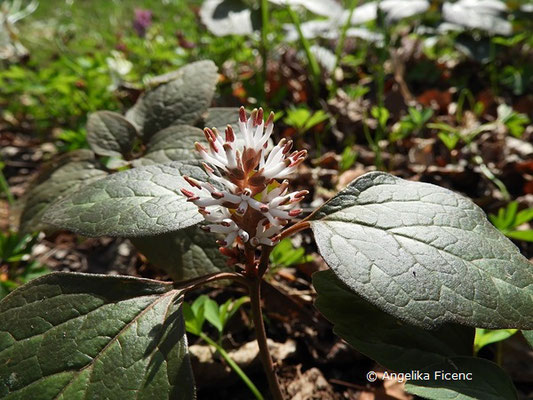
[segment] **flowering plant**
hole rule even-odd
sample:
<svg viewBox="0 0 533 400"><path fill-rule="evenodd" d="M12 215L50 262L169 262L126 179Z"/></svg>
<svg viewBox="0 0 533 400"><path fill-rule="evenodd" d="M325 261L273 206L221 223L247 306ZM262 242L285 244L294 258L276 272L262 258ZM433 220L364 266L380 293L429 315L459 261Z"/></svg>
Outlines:
<svg viewBox="0 0 533 400"><path fill-rule="evenodd" d="M497 398L515 398L511 382L497 365L472 355L472 344L475 327L533 330L530 312L533 295L532 265L505 236L490 224L481 209L465 197L435 185L407 181L382 172L370 172L354 180L348 186L306 216L295 204L308 201L308 190L289 192L288 176L295 175L306 156L306 151L292 151L292 143L283 139L273 144L269 141L275 136L272 112L265 121L263 110L225 109L208 109L215 88L216 76L212 63L203 62L159 78L125 116L102 111L88 121L89 141L95 153L119 158L121 172L105 171L92 156L82 161L90 174L81 179L72 162L62 165L49 179L61 179L62 184L76 181L77 187L65 189L57 201L42 207L50 191L34 191L43 223L89 236L115 236L131 238L138 247L164 254L189 254L194 275L165 282L128 277L57 272L34 280L8 295L0 304L0 397L23 398L110 398L190 399L195 395L182 314L183 293L215 280L231 280L247 288L261 358L273 398L283 399L267 344L261 305L261 287L273 247L281 239L310 228L319 253L330 269L313 274L313 284L318 294L315 306L334 324L336 333L357 349L393 371L430 370L463 373L476 371L468 387L460 382L435 380L411 381L405 389L423 397L440 398L453 392L457 397L490 391ZM213 234L224 235L218 245L230 267L214 263ZM134 141L140 136L148 149L140 158L133 157ZM498 388L482 378L488 374L498 379ZM195 147L201 159L184 149ZM240 137L230 124L236 120ZM197 129L199 123L216 128Z"/></svg>

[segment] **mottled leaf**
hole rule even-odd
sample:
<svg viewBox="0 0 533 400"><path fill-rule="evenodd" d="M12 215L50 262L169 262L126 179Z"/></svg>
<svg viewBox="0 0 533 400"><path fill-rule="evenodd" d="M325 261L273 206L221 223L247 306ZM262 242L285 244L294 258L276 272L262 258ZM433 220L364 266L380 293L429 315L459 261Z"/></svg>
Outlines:
<svg viewBox="0 0 533 400"><path fill-rule="evenodd" d="M182 281L228 269L226 262L227 258L220 253L218 249L220 247L216 243L217 235L201 230L198 226L194 226L178 231L155 236L136 238L131 240L137 249L147 257L150 262L164 270L169 274L174 281Z"/></svg>
<svg viewBox="0 0 533 400"><path fill-rule="evenodd" d="M194 386L181 310L182 298L181 292L173 289L171 284L137 278L86 274L54 273L34 280L10 294L0 304L0 398L12 400L46 400L107 399L111 400L164 399L179 399L188 400L194 397Z"/></svg>
<svg viewBox="0 0 533 400"><path fill-rule="evenodd" d="M311 45L310 49L312 53L315 57L318 63L328 74L332 73L335 67L336 59L335 54L330 50L328 48L316 45Z"/></svg>
<svg viewBox="0 0 533 400"><path fill-rule="evenodd" d="M449 357L459 355L472 355L472 346L475 332L474 328L450 324L446 324L432 331L408 324L389 315L366 301L356 294L339 280L332 271L323 271L313 274L313 284L318 294L315 305L324 316L334 324L334 332L346 341L357 350L375 360L382 365L397 372L405 372L421 369L428 365L445 361Z"/></svg>
<svg viewBox="0 0 533 400"><path fill-rule="evenodd" d="M101 169L91 153L85 160L73 161L64 164L60 162L51 170L45 170L41 176L37 179L37 184L30 189L25 196L26 201L24 207L21 217L20 230L26 233L42 230L46 230L50 226L42 222L42 217L52 203L68 195L77 191L82 187L90 183L103 178L107 176L107 172ZM71 159L75 160L78 159L74 154Z"/></svg>
<svg viewBox="0 0 533 400"><path fill-rule="evenodd" d="M149 140L152 135L161 130L172 125L181 125L185 124L194 125L201 116L207 109L211 102L215 91L218 78L217 69L213 61L205 60L188 64L168 76L163 83L149 90L141 96L133 108L127 112L126 117L141 129L144 140Z"/></svg>
<svg viewBox="0 0 533 400"><path fill-rule="evenodd" d="M351 24L355 25L365 23L376 19L378 4L385 16L386 22L390 23L422 13L428 10L430 3L428 0L383 0L379 2L374 1L363 4L355 8L351 20ZM345 10L342 21L344 21L348 18L349 10Z"/></svg>
<svg viewBox="0 0 533 400"><path fill-rule="evenodd" d="M258 12L254 10L242 0L205 0L202 4L200 11L200 17L202 22L210 32L217 36L236 35L249 35L258 29Z"/></svg>
<svg viewBox="0 0 533 400"><path fill-rule="evenodd" d="M443 19L448 22L472 29L479 29L493 34L508 35L512 34L512 25L507 19L507 7L505 3L501 1L491 0L481 0L476 2L469 0L460 0L454 3L445 2L442 7L442 11Z"/></svg>
<svg viewBox="0 0 533 400"><path fill-rule="evenodd" d="M313 20L304 22L299 26L304 37L308 39L321 38L336 39L340 34L339 27L335 20ZM284 28L286 35L285 39L290 42L299 40L299 32L294 24L284 24Z"/></svg>
<svg viewBox="0 0 533 400"><path fill-rule="evenodd" d="M315 212L310 221L320 253L338 277L355 292L378 307L400 319L424 327L433 327L449 322L491 329L507 328L532 329L531 309L533 302L533 268L526 258L522 256L515 245L490 224L482 210L468 199L449 190L430 184L406 181L385 173L375 172L358 178Z"/></svg>
<svg viewBox="0 0 533 400"><path fill-rule="evenodd" d="M382 0L379 4L380 8L384 11L387 22L392 22L411 17L417 15L421 14L428 10L430 6L430 1L426 0Z"/></svg>
<svg viewBox="0 0 533 400"><path fill-rule="evenodd" d="M160 164L136 168L116 173L82 188L74 194L59 202L52 205L44 217L45 222L87 236L108 236L131 237L154 235L177 230L196 224L203 219L196 206L190 202L179 192L183 187L197 194L197 189L191 188L182 176L187 175L202 181L208 180L207 174L197 162L182 163L175 162L167 164Z"/></svg>
<svg viewBox="0 0 533 400"><path fill-rule="evenodd" d="M450 357L448 361L428 366L420 372L427 373L431 380L411 380L406 383L405 390L410 393L426 399L437 400L449 399L458 400L509 400L518 399L516 390L509 376L496 364L484 359L472 357ZM452 373L462 373L465 375L458 375L453 379ZM445 379L447 375L451 379Z"/></svg>
<svg viewBox="0 0 533 400"><path fill-rule="evenodd" d="M137 136L137 130L128 120L118 113L107 111L99 111L89 115L87 126L87 141L96 154L104 156L124 156L129 155L133 147L135 139Z"/></svg>
<svg viewBox="0 0 533 400"><path fill-rule="evenodd" d="M200 158L195 149L194 143L198 141L201 142L206 140L204 135L201 129L187 125L176 125L161 130L152 137L147 145L147 149L144 157L134 161L134 166L145 165L150 165L158 163L167 163L173 161L178 161L195 160Z"/></svg>
<svg viewBox="0 0 533 400"><path fill-rule="evenodd" d="M282 6L288 6L295 7L301 6L315 14L322 16L334 18L334 17L338 17L342 14L343 10L342 6L334 0L269 0L271 3Z"/></svg>

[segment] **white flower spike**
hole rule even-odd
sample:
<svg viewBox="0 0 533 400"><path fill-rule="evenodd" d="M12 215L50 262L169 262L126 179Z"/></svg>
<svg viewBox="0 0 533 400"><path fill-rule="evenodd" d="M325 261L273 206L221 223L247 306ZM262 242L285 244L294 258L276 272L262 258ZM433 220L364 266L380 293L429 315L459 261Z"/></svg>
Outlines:
<svg viewBox="0 0 533 400"><path fill-rule="evenodd" d="M201 190L200 196L184 188L180 192L199 207L199 211L209 223L202 228L208 231L225 234L225 238L218 243L225 248L232 248L235 244L255 247L262 245L272 246L277 243L280 233L290 220L301 214L302 210L292 208L308 194L306 190L288 193L288 180L278 181L294 173L307 156L306 150L291 152L292 142L283 139L268 152L267 148L273 129L274 114L270 113L265 123L262 108L254 109L248 118L243 106L239 112L238 128L243 140L243 146L238 146L233 128L228 124L223 138L215 128L205 128L204 133L208 143L208 147L198 143L194 144L204 161L203 166L210 178L220 184L223 189L219 189L208 183L185 177L191 186Z"/></svg>

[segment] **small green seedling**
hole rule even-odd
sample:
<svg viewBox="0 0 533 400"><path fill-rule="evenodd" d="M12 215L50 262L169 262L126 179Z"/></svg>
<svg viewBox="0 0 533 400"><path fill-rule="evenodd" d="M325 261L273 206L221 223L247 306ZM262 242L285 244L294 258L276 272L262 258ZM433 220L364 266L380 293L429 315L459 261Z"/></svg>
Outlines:
<svg viewBox="0 0 533 400"><path fill-rule="evenodd" d="M281 240L274 248L270 255L270 261L274 268L277 266L287 267L312 261L314 257L305 254L305 250L302 248L295 248L289 238Z"/></svg>
<svg viewBox="0 0 533 400"><path fill-rule="evenodd" d="M383 131L386 129L386 125L390 115L389 111L384 107L373 106L371 110L371 114L378 122L379 126Z"/></svg>
<svg viewBox="0 0 533 400"><path fill-rule="evenodd" d="M230 299L221 305L216 302L205 295L201 295L190 305L186 302L183 303L183 313L185 320L185 325L187 332L198 336L210 345L214 347L221 356L243 381L254 395L256 399L262 400L263 397L257 388L240 367L235 363L224 349L220 343L224 329L227 323L243 304L250 301L249 297L245 296L235 300ZM203 330L204 323L207 319L219 332L219 340L215 341L205 334Z"/></svg>
<svg viewBox="0 0 533 400"><path fill-rule="evenodd" d="M505 104L499 105L497 110L498 116L498 120L505 125L508 130L510 134L517 138L521 137L530 121L528 117L524 114L515 112L513 109Z"/></svg>
<svg viewBox="0 0 533 400"><path fill-rule="evenodd" d="M460 137L457 133L453 132L450 132L442 131L438 133L439 140L440 139L443 143L450 151L455 149L460 139Z"/></svg>
<svg viewBox="0 0 533 400"><path fill-rule="evenodd" d="M0 194L5 194L7 200L10 205L13 205L15 201L13 194L12 194L7 181L3 173L3 169L5 168L5 163L1 161L0 162Z"/></svg>
<svg viewBox="0 0 533 400"><path fill-rule="evenodd" d="M292 108L287 111L287 115L283 121L288 125L292 127L297 131L298 135L302 135L317 125L329 119L329 117L323 110L319 110L314 112L308 108L302 107L297 108Z"/></svg>
<svg viewBox="0 0 533 400"><path fill-rule="evenodd" d="M339 167L341 172L343 172L351 168L355 163L358 157L358 153L350 146L346 146L342 154L341 153L341 158Z"/></svg>
<svg viewBox="0 0 533 400"><path fill-rule="evenodd" d="M489 216L490 221L504 234L508 237L513 239L531 242L533 242L533 229L528 229L522 230L516 229L523 225L533 220L533 208L529 208L518 212L518 203L514 201L504 207L500 208L497 215L491 213Z"/></svg>
<svg viewBox="0 0 533 400"><path fill-rule="evenodd" d="M0 232L0 267L3 271L0 275L0 299L21 285L37 277L50 272L48 268L42 265L37 261L30 261L31 251L37 239L36 235L25 234L24 236L14 232Z"/></svg>
<svg viewBox="0 0 533 400"><path fill-rule="evenodd" d="M390 138L391 142L395 142L399 140L403 139L412 134L415 135L419 134L429 120L433 115L433 110L429 108L419 110L414 107L409 107L408 111L408 115L404 116L399 123L395 125L391 133Z"/></svg>
<svg viewBox="0 0 533 400"><path fill-rule="evenodd" d="M474 354L478 354L481 349L486 346L493 343L497 343L505 340L515 334L519 330L513 329L505 329L495 330L483 329L477 328L474 341Z"/></svg>

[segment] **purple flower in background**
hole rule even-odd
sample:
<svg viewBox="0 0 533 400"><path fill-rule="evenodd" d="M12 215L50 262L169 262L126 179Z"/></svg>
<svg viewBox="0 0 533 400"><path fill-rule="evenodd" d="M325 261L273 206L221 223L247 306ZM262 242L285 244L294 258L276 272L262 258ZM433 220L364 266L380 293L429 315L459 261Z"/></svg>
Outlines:
<svg viewBox="0 0 533 400"><path fill-rule="evenodd" d="M148 28L152 25L152 13L150 10L138 8L134 10L134 15L133 28L137 33L139 37L144 37Z"/></svg>

